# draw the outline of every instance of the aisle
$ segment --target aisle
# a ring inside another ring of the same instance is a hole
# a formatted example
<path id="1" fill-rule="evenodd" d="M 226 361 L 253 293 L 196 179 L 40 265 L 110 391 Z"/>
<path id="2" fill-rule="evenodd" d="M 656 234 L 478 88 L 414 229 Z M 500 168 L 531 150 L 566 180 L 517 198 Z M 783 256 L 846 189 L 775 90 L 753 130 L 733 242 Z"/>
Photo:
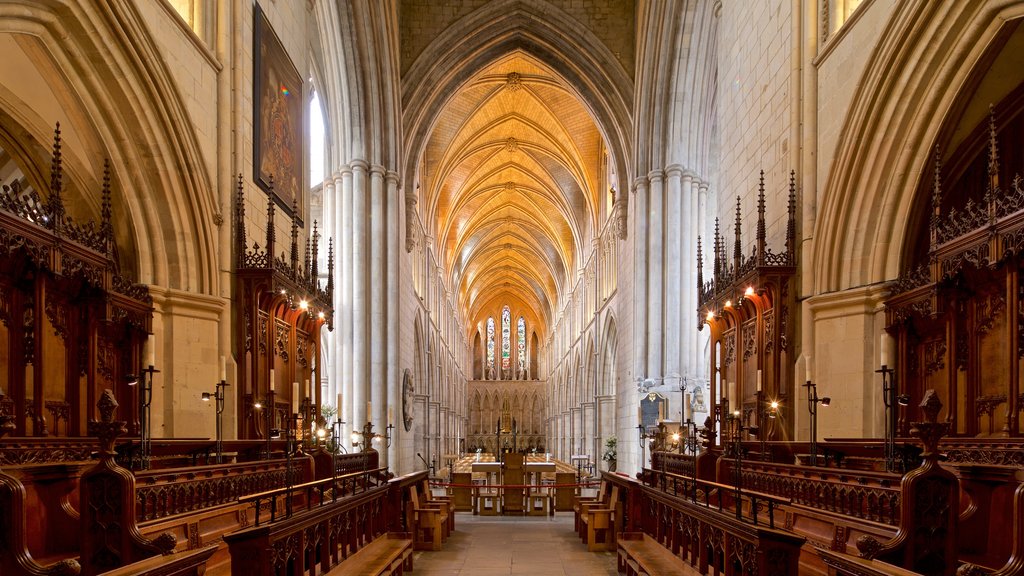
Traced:
<path id="1" fill-rule="evenodd" d="M 562 512 L 552 518 L 528 517 L 475 516 L 467 513 L 459 513 L 456 517 L 456 529 L 440 552 L 416 552 L 414 558 L 413 576 L 491 576 L 518 575 L 541 576 L 613 576 L 617 574 L 615 552 L 588 552 L 573 531 L 573 513 Z"/>

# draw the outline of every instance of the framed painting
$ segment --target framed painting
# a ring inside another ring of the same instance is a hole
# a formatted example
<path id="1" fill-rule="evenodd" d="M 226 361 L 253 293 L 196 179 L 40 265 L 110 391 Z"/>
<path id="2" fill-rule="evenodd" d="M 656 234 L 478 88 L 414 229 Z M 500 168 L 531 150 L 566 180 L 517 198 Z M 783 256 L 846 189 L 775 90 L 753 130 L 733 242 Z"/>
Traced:
<path id="1" fill-rule="evenodd" d="M 301 225 L 305 206 L 303 190 L 303 140 L 302 135 L 303 99 L 303 80 L 257 2 L 254 10 L 254 181 L 266 192 L 273 195 L 276 202 L 289 216 L 295 216 Z M 298 213 L 292 214 L 293 200 Z"/>

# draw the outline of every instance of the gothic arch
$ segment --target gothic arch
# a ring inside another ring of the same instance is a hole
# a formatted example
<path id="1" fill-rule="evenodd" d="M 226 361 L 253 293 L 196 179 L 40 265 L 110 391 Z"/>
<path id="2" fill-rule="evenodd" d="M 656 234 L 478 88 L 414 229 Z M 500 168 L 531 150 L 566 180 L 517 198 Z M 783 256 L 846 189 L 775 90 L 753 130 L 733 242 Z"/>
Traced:
<path id="1" fill-rule="evenodd" d="M 815 253 L 805 260 L 805 270 L 813 270 L 813 292 L 819 294 L 879 282 L 897 277 L 918 181 L 928 169 L 933 146 L 941 139 L 941 129 L 958 110 L 962 99 L 970 97 L 965 91 L 986 53 L 1012 20 L 1024 16 L 1024 7 L 1015 1 L 947 3 L 943 2 L 902 3 L 897 6 L 870 59 L 846 119 L 822 197 L 816 222 L 802 225 L 814 225 Z M 804 204 L 813 203 L 814 191 L 804 191 Z M 910 70 L 911 75 L 893 75 L 891 70 Z"/>
<path id="2" fill-rule="evenodd" d="M 99 182 L 103 157 L 109 157 L 119 186 L 115 186 L 115 204 L 122 205 L 125 226 L 116 233 L 131 237 L 138 256 L 139 281 L 208 295 L 217 291 L 219 267 L 217 218 L 228 219 L 225 207 L 217 197 L 179 91 L 165 67 L 134 3 L 114 0 L 101 9 L 85 3 L 9 2 L 0 6 L 0 34 L 14 36 L 39 49 L 57 73 L 45 78 L 51 89 L 61 93 L 62 118 L 41 117 L 33 102 L 25 102 L 8 90 L 0 91 L 0 108 L 20 111 L 15 120 L 39 141 L 46 142 L 56 120 L 61 120 L 66 130 L 76 133 L 86 153 L 77 169 Z M 87 205 L 98 206 L 98 198 L 83 198 Z"/>

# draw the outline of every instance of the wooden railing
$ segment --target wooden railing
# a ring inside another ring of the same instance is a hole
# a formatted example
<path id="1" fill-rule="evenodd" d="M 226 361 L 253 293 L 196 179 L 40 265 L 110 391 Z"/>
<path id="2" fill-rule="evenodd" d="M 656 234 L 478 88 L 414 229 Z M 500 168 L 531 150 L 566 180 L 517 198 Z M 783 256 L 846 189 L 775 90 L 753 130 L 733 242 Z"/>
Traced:
<path id="1" fill-rule="evenodd" d="M 653 486 L 643 486 L 641 490 L 643 513 L 643 531 L 702 573 L 757 575 L 797 574 L 801 547 L 806 539 L 793 533 L 753 523 L 753 519 L 739 519 L 735 514 L 681 495 L 676 495 Z M 692 486 L 693 478 L 680 478 L 680 485 Z M 726 485 L 716 485 L 720 498 L 722 489 L 733 488 Z M 769 495 L 762 495 L 766 503 L 774 501 Z M 714 483 L 704 483 L 706 488 L 712 488 Z"/>
<path id="2" fill-rule="evenodd" d="M 389 505 L 391 487 L 387 484 L 368 488 L 364 491 L 333 500 L 270 523 L 225 535 L 231 555 L 231 575 L 236 576 L 300 575 L 326 572 L 342 560 L 386 531 L 388 527 L 400 514 Z"/>
<path id="3" fill-rule="evenodd" d="M 277 510 L 279 500 L 283 500 L 285 508 L 282 520 L 291 518 L 295 511 L 293 506 L 295 496 L 304 496 L 303 500 L 307 511 L 315 507 L 323 507 L 329 498 L 332 504 L 345 496 L 368 491 L 383 484 L 387 477 L 387 467 L 355 472 L 337 477 L 312 481 L 249 495 L 238 499 L 239 504 L 253 503 L 255 510 L 255 526 L 260 526 L 261 501 L 269 502 L 270 524 L 279 521 Z"/>
<path id="4" fill-rule="evenodd" d="M 236 501 L 241 497 L 286 486 L 288 460 L 282 459 L 236 464 L 218 465 L 142 471 L 136 472 L 136 517 L 139 522 L 152 521 L 179 514 L 193 512 Z M 300 479 L 306 480 L 307 467 L 293 462 Z"/>
<path id="5" fill-rule="evenodd" d="M 900 504 L 900 475 L 878 472 L 856 471 L 831 468 L 778 464 L 754 461 L 743 461 L 741 468 L 741 485 L 746 488 L 790 499 L 794 503 L 845 516 L 877 522 L 892 526 L 898 524 Z"/>
<path id="6" fill-rule="evenodd" d="M 659 473 L 647 470 L 644 477 L 652 480 L 649 484 L 675 497 L 687 498 L 692 504 L 715 509 L 720 512 L 724 512 L 730 507 L 737 520 L 757 525 L 761 523 L 761 514 L 765 513 L 769 528 L 775 528 L 775 512 L 779 506 L 791 504 L 790 499 L 749 489 L 740 489 L 733 485 L 697 479 L 667 472 Z"/>

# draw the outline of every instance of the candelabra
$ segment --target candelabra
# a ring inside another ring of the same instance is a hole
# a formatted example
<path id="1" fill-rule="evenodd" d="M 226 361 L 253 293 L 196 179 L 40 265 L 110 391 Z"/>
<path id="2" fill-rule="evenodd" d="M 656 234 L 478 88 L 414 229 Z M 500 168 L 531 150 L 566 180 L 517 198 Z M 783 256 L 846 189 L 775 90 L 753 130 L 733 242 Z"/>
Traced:
<path id="1" fill-rule="evenodd" d="M 831 399 L 828 397 L 818 397 L 816 389 L 816 385 L 808 379 L 803 386 L 808 388 L 808 409 L 810 416 L 810 462 L 812 466 L 817 466 L 817 405 L 820 404 L 825 407 L 829 407 Z"/>
<path id="2" fill-rule="evenodd" d="M 655 438 L 655 434 L 647 431 L 641 422 L 637 426 L 639 441 L 641 448 L 641 471 L 646 464 L 646 455 L 647 441 Z"/>
<path id="3" fill-rule="evenodd" d="M 202 392 L 202 401 L 209 402 L 212 397 L 215 401 L 216 415 L 216 440 L 217 464 L 222 463 L 223 455 L 223 414 L 225 407 L 225 399 L 226 401 L 225 389 L 229 384 L 223 379 L 215 384 L 215 393 Z"/>
<path id="4" fill-rule="evenodd" d="M 386 447 L 390 448 L 392 441 L 392 431 L 394 427 L 391 423 L 386 426 L 386 433 L 383 435 L 373 432 L 373 423 L 368 421 L 364 426 L 362 431 L 353 431 L 351 435 L 352 443 L 353 447 L 359 447 L 361 452 L 366 452 L 372 449 L 372 441 L 386 440 Z"/>
<path id="5" fill-rule="evenodd" d="M 139 467 L 144 470 L 149 468 L 151 451 L 151 411 L 152 393 L 154 374 L 161 372 L 150 363 L 149 366 L 141 368 L 139 376 L 131 374 L 125 376 L 128 386 L 138 387 L 138 407 L 140 426 L 139 434 L 140 438 L 139 459 Z"/>

